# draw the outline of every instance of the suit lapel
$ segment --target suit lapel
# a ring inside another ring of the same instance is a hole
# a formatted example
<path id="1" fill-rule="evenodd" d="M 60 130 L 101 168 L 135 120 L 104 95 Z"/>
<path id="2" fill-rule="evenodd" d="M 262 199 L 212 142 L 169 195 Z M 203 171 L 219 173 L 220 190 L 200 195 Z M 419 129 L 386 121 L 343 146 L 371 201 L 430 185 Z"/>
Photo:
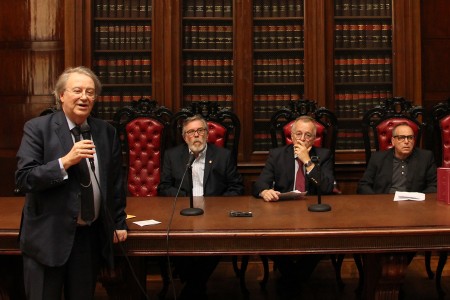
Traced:
<path id="1" fill-rule="evenodd" d="M 95 122 L 90 118 L 88 118 L 88 123 L 91 129 L 91 135 L 95 145 L 96 156 L 97 160 L 99 181 L 101 192 L 102 195 L 106 195 L 107 191 L 106 190 L 106 185 L 101 183 L 107 182 L 106 178 L 108 175 L 106 169 L 105 171 L 106 165 L 104 162 L 110 160 L 109 153 L 111 152 L 107 147 L 111 147 L 107 136 L 102 136 L 105 134 L 100 129 L 97 122 Z"/>
<path id="2" fill-rule="evenodd" d="M 64 111 L 59 111 L 56 115 L 54 124 L 53 125 L 55 126 L 54 131 L 56 135 L 60 141 L 63 148 L 63 153 L 68 153 L 71 149 L 72 148 L 74 143 L 73 142 L 72 136 L 69 129 L 67 121 L 63 112 Z"/>
<path id="3" fill-rule="evenodd" d="M 419 170 L 416 168 L 417 162 L 418 164 L 417 157 L 417 151 L 414 149 L 411 155 L 408 163 L 407 178 L 406 185 L 407 191 L 409 191 L 413 190 L 413 181 L 415 174 L 414 170 Z"/>
<path id="4" fill-rule="evenodd" d="M 290 190 L 294 190 L 295 178 L 295 161 L 294 154 L 293 145 L 290 145 L 290 146 L 286 148 L 286 152 L 284 156 L 285 158 L 285 163 L 286 177 L 289 181 L 288 186 L 289 184 Z"/>
<path id="5" fill-rule="evenodd" d="M 208 145 L 208 147 L 206 151 L 205 160 L 204 178 L 203 183 L 203 187 L 205 191 L 207 185 L 208 184 L 206 184 L 209 177 L 212 166 L 212 164 L 214 160 L 214 152 L 212 147 L 210 146 L 212 145 Z"/>

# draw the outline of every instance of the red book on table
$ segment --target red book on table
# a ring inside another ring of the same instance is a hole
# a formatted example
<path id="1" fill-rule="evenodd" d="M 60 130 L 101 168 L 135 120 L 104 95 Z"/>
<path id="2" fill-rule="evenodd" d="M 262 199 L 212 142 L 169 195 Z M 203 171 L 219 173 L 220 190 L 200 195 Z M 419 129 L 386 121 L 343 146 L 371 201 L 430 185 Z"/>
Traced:
<path id="1" fill-rule="evenodd" d="M 438 201 L 442 201 L 448 204 L 450 204 L 450 168 L 447 168 L 441 167 L 437 169 L 437 197 Z"/>

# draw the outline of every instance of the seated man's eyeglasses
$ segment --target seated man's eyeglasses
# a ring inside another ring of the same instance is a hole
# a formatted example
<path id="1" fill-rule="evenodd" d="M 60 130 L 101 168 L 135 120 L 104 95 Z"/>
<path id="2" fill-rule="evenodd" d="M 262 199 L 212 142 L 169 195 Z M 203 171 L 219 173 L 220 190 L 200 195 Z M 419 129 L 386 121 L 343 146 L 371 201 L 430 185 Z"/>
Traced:
<path id="1" fill-rule="evenodd" d="M 399 142 L 405 141 L 403 140 L 407 139 L 409 141 L 413 141 L 415 137 L 413 136 L 415 135 L 396 135 L 392 137 L 396 138 Z"/>
<path id="2" fill-rule="evenodd" d="M 302 137 L 306 140 L 308 141 L 314 138 L 314 137 L 311 133 L 305 132 L 307 133 L 297 132 L 295 133 L 293 133 L 297 139 L 301 139 Z"/>
<path id="3" fill-rule="evenodd" d="M 88 89 L 84 90 L 76 88 L 71 90 L 67 89 L 64 89 L 67 91 L 77 96 L 77 97 L 81 97 L 83 94 L 84 93 L 86 97 L 90 99 L 94 99 L 95 97 L 95 90 Z"/>
<path id="4" fill-rule="evenodd" d="M 206 128 L 199 128 L 196 130 L 192 130 L 194 129 L 185 132 L 186 135 L 190 137 L 194 136 L 196 134 L 200 135 L 198 136 L 203 136 L 206 132 L 207 131 Z"/>

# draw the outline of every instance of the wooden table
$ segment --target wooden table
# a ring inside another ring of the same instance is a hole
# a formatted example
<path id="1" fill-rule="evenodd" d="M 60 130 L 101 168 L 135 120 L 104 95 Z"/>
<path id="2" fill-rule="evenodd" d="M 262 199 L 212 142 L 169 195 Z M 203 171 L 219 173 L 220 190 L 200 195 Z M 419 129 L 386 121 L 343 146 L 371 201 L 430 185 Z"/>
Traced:
<path id="1" fill-rule="evenodd" d="M 428 194 L 425 201 L 413 201 L 393 202 L 393 195 L 344 195 L 322 196 L 322 202 L 331 205 L 332 211 L 316 213 L 307 211 L 308 205 L 316 203 L 316 197 L 308 197 L 304 200 L 299 200 L 268 203 L 250 196 L 234 197 L 208 197 L 195 199 L 195 206 L 203 207 L 205 212 L 202 216 L 185 217 L 179 214 L 180 210 L 189 206 L 189 198 L 179 198 L 173 209 L 174 199 L 157 197 L 147 198 L 128 198 L 127 213 L 136 217 L 128 221 L 130 229 L 128 239 L 124 245 L 129 256 L 194 255 L 222 255 L 289 254 L 322 253 L 326 254 L 349 253 L 363 253 L 366 276 L 364 291 L 366 299 L 374 299 L 381 296 L 385 299 L 398 297 L 398 290 L 406 271 L 406 260 L 403 252 L 431 250 L 450 250 L 450 206 L 436 201 L 436 194 Z M 19 254 L 16 241 L 23 198 L 0 198 L 0 254 Z M 229 217 L 230 210 L 252 211 L 253 217 L 245 218 Z M 152 219 L 162 222 L 161 224 L 141 227 L 131 222 Z M 167 231 L 173 210 L 173 217 L 167 242 Z"/>

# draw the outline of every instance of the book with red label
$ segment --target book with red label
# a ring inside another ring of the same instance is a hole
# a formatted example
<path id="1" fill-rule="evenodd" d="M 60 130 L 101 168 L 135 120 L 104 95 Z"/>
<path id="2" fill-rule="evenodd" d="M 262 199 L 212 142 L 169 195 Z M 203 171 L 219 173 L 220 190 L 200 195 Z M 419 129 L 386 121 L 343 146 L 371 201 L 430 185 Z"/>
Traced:
<path id="1" fill-rule="evenodd" d="M 439 167 L 438 169 L 437 167 L 437 200 L 440 201 L 447 203 L 445 204 L 450 204 L 450 168 Z"/>

